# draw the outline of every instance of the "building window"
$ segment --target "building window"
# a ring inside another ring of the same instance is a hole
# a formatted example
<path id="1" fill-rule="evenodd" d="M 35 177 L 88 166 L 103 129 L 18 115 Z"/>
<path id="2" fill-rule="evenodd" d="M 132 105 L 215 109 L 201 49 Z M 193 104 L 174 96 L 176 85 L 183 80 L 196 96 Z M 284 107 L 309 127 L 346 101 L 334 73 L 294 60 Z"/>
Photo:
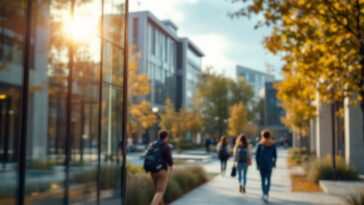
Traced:
<path id="1" fill-rule="evenodd" d="M 133 21 L 133 45 L 138 45 L 138 38 L 139 34 L 138 33 L 139 29 L 138 25 L 139 27 L 139 20 L 138 18 L 134 18 Z"/>
<path id="2" fill-rule="evenodd" d="M 68 43 L 65 39 L 70 36 L 57 25 L 67 24 L 70 11 L 69 1 L 29 1 L 32 8 L 31 17 L 27 23 L 25 18 L 28 9 L 22 0 L 4 0 L 6 7 L 2 7 L 0 17 L 0 109 L 0 179 L 6 179 L 1 181 L 0 204 L 24 204 L 16 198 L 22 194 L 26 204 L 71 204 L 75 203 L 86 204 L 107 203 L 122 204 L 121 180 L 126 173 L 120 169 L 125 160 L 119 160 L 121 144 L 124 140 L 123 129 L 122 113 L 127 111 L 122 108 L 123 87 L 122 82 L 125 50 L 123 41 L 125 34 L 125 19 L 120 16 L 123 12 L 120 5 L 123 1 L 115 3 L 106 0 L 103 6 L 101 1 L 96 0 L 79 2 L 74 6 L 75 17 L 87 21 L 85 24 L 90 32 L 79 33 L 73 36 L 74 50 L 71 61 L 67 51 Z M 113 177 L 111 182 L 99 187 L 96 175 L 101 171 L 107 173 L 99 175 L 102 182 Z M 26 56 L 29 61 L 24 65 L 23 47 L 30 46 L 31 55 Z M 104 35 L 98 35 L 100 18 L 104 20 Z M 106 9 L 104 16 L 101 11 L 102 6 L 116 9 L 112 11 Z M 24 136 L 21 132 L 21 127 L 26 124 L 28 129 Z M 72 84 L 66 81 L 72 67 Z M 22 97 L 24 87 L 28 92 L 29 99 Z M 31 36 L 22 31 L 31 26 Z M 96 194 L 106 192 L 110 193 L 106 197 Z M 104 72 L 104 78 L 100 80 L 101 68 Z M 25 176 L 25 183 L 20 183 L 21 176 Z M 28 110 L 22 113 L 23 103 Z M 70 94 L 67 86 L 74 86 Z M 104 54 L 102 63 L 101 59 L 102 50 Z M 23 83 L 30 79 L 29 85 Z M 27 149 L 21 150 L 19 144 Z M 87 11 L 91 8 L 96 8 L 91 12 Z M 29 65 L 35 62 L 37 67 Z M 20 188 L 27 191 L 19 192 Z M 20 154 L 23 150 L 25 155 Z M 69 105 L 72 111 L 68 110 Z"/>
<path id="3" fill-rule="evenodd" d="M 152 27 L 151 26 L 152 32 L 152 46 L 151 44 L 152 48 L 152 54 L 155 55 L 156 55 L 156 29 Z"/>
<path id="4" fill-rule="evenodd" d="M 254 83 L 255 81 L 255 75 L 252 73 L 249 74 L 249 80 L 248 78 L 249 82 Z"/>

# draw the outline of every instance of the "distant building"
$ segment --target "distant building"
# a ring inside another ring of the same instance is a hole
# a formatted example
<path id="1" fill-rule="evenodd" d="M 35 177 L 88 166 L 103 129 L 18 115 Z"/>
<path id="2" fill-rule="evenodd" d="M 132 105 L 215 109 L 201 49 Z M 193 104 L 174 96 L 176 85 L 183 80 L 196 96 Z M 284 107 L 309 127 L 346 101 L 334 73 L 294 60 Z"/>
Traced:
<path id="1" fill-rule="evenodd" d="M 274 134 L 276 137 L 280 137 L 288 135 L 289 131 L 286 127 L 282 124 L 281 119 L 285 114 L 284 109 L 280 106 L 280 102 L 277 98 L 277 91 L 273 86 L 275 82 L 267 82 L 266 84 L 265 82 L 264 95 L 264 102 L 263 121 L 262 128 L 271 130 Z"/>
<path id="2" fill-rule="evenodd" d="M 236 67 L 236 76 L 244 78 L 248 84 L 252 87 L 255 95 L 255 98 L 258 99 L 264 87 L 266 82 L 271 82 L 275 79 L 273 75 L 262 72 L 238 65 Z"/>
<path id="3" fill-rule="evenodd" d="M 139 72 L 147 74 L 151 81 L 152 90 L 150 95 L 145 98 L 151 102 L 152 107 L 157 107 L 162 108 L 167 99 L 171 99 L 175 104 L 176 110 L 182 107 L 191 108 L 196 86 L 201 69 L 201 59 L 203 55 L 199 48 L 192 43 L 188 38 L 178 38 L 177 33 L 178 27 L 170 20 L 161 21 L 148 11 L 130 13 L 129 23 L 130 27 L 129 32 L 129 37 L 130 45 L 136 46 L 141 55 L 139 62 Z"/>
<path id="4" fill-rule="evenodd" d="M 195 92 L 201 71 L 203 54 L 198 47 L 193 44 L 188 38 L 180 38 L 178 45 L 178 56 L 177 60 L 178 64 L 177 81 L 177 90 L 176 105 L 178 109 L 182 107 L 190 110 L 193 106 L 192 102 L 195 95 Z"/>
<path id="5" fill-rule="evenodd" d="M 139 60 L 139 73 L 144 73 L 149 76 L 151 83 L 151 94 L 145 98 L 150 101 L 153 107 L 162 107 L 167 99 L 176 100 L 176 89 L 177 85 L 176 83 L 177 61 L 177 45 L 179 40 L 176 34 L 177 32 L 177 27 L 172 22 L 168 21 L 163 22 L 157 19 L 154 15 L 147 11 L 130 13 L 129 19 L 130 23 L 129 36 L 129 40 L 130 46 L 136 46 L 138 51 L 142 54 Z"/>

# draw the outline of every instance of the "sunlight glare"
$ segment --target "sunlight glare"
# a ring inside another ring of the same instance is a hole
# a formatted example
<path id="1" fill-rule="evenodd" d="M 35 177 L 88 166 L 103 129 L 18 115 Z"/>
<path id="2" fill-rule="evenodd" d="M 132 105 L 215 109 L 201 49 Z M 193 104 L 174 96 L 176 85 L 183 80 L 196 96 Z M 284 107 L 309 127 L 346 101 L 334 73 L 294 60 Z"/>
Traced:
<path id="1" fill-rule="evenodd" d="M 64 20 L 63 30 L 64 30 L 65 35 L 71 39 L 76 42 L 81 42 L 89 40 L 95 33 L 95 27 L 94 23 L 91 18 L 90 18 L 86 16 L 75 16 L 73 19 L 69 17 Z"/>

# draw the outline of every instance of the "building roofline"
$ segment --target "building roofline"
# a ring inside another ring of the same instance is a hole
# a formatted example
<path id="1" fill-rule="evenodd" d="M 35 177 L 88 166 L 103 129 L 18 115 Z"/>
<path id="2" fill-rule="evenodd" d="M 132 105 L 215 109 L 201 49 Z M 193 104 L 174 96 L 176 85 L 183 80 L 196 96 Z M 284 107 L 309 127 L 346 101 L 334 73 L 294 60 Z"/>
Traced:
<path id="1" fill-rule="evenodd" d="M 177 31 L 178 29 L 177 25 L 172 21 L 168 19 L 167 20 L 163 20 L 160 22 L 167 24 L 169 24 L 171 26 Z"/>
<path id="2" fill-rule="evenodd" d="M 187 41 L 188 46 L 193 50 L 199 55 L 202 57 L 205 56 L 205 55 L 200 48 L 195 45 L 190 39 L 186 37 L 181 37 L 180 39 L 177 34 L 170 31 L 164 23 L 168 23 L 172 26 L 176 28 L 177 31 L 178 27 L 170 20 L 160 20 L 153 14 L 150 11 L 146 10 L 145 11 L 141 11 L 131 12 L 129 16 L 131 17 L 136 16 L 144 16 L 148 19 L 150 20 L 157 26 L 165 33 L 176 41 Z"/>
<path id="3" fill-rule="evenodd" d="M 199 55 L 201 56 L 199 57 L 204 57 L 205 55 L 200 48 L 196 46 L 197 45 L 193 43 L 190 39 L 186 37 L 183 37 L 179 39 L 182 41 L 186 41 L 189 47 L 190 47 Z"/>
<path id="4" fill-rule="evenodd" d="M 147 10 L 144 11 L 130 12 L 129 17 L 142 15 L 146 16 L 147 19 L 150 20 L 165 33 L 176 41 L 180 40 L 179 39 L 177 35 L 171 31 L 169 30 L 165 24 L 162 23 L 166 21 L 167 20 L 162 21 L 160 20 L 153 14 L 149 11 Z M 171 20 L 170 22 L 174 25 L 174 24 Z"/>

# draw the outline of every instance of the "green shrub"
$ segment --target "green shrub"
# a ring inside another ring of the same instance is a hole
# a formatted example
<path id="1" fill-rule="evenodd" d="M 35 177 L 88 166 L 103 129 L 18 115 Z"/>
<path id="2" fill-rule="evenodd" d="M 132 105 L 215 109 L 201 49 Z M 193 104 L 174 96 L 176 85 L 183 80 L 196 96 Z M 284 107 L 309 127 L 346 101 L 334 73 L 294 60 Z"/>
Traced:
<path id="1" fill-rule="evenodd" d="M 27 167 L 27 169 L 36 170 L 51 170 L 53 166 L 57 164 L 56 162 L 50 161 L 37 161 L 30 163 Z"/>
<path id="2" fill-rule="evenodd" d="M 208 176 L 206 172 L 202 167 L 198 166 L 192 166 L 186 169 L 191 172 L 193 174 L 194 174 L 197 179 L 197 184 L 199 185 L 204 183 L 208 181 Z"/>
<path id="3" fill-rule="evenodd" d="M 100 184 L 100 188 L 103 189 L 110 189 L 115 188 L 116 190 L 119 186 L 120 188 L 121 174 L 121 166 L 119 165 L 105 165 L 101 167 L 100 172 L 100 178 L 101 176 Z M 74 175 L 70 178 L 70 182 L 76 184 L 81 184 L 96 183 L 97 175 L 97 169 L 92 169 L 94 170 L 85 171 Z"/>
<path id="4" fill-rule="evenodd" d="M 188 192 L 204 183 L 208 181 L 208 177 L 207 174 L 202 167 L 196 166 L 190 166 L 192 167 L 174 169 L 170 176 L 167 188 L 164 199 L 165 199 L 165 202 L 169 203 L 180 197 L 182 195 Z"/>
<path id="5" fill-rule="evenodd" d="M 164 197 L 165 203 L 170 203 L 182 196 L 184 194 L 190 191 L 196 187 L 204 183 L 209 179 L 206 173 L 201 167 L 194 166 L 192 167 L 182 168 L 178 168 L 174 169 L 170 175 L 168 182 L 166 191 Z M 137 173 L 133 174 L 129 174 L 127 177 L 127 205 L 138 205 L 149 204 L 153 197 L 154 191 L 153 184 L 151 178 L 149 174 L 141 173 Z"/>
<path id="6" fill-rule="evenodd" d="M 364 189 L 361 193 L 355 194 L 354 194 L 350 196 L 346 199 L 346 204 L 349 205 L 364 205 Z"/>
<path id="7" fill-rule="evenodd" d="M 168 183 L 166 191 L 164 197 L 164 201 L 167 203 L 171 202 L 180 197 L 183 193 L 180 186 L 174 179 L 170 178 L 168 181 Z"/>
<path id="8" fill-rule="evenodd" d="M 293 147 L 288 150 L 289 158 L 293 163 L 297 165 L 301 165 L 306 162 L 310 160 L 313 156 L 313 153 L 312 153 L 306 149 L 301 148 L 297 147 Z"/>
<path id="9" fill-rule="evenodd" d="M 319 159 L 313 160 L 305 166 L 307 176 L 309 180 L 317 183 L 320 180 L 331 180 L 333 179 L 332 158 L 328 156 L 323 159 Z M 338 156 L 336 158 L 336 174 L 337 180 L 357 180 L 359 179 L 358 174 L 355 169 L 347 165 L 345 161 L 342 157 Z"/>
<path id="10" fill-rule="evenodd" d="M 186 169 L 175 169 L 171 175 L 170 180 L 173 180 L 180 186 L 181 190 L 181 191 L 185 192 L 189 191 L 195 187 L 197 184 L 198 186 L 198 180 L 196 176 L 190 171 Z"/>
<path id="11" fill-rule="evenodd" d="M 138 173 L 140 174 L 131 175 L 127 176 L 126 193 L 126 204 L 129 205 L 142 205 L 149 204 L 152 199 L 153 195 L 153 184 L 151 179 L 149 175 L 142 173 Z"/>

